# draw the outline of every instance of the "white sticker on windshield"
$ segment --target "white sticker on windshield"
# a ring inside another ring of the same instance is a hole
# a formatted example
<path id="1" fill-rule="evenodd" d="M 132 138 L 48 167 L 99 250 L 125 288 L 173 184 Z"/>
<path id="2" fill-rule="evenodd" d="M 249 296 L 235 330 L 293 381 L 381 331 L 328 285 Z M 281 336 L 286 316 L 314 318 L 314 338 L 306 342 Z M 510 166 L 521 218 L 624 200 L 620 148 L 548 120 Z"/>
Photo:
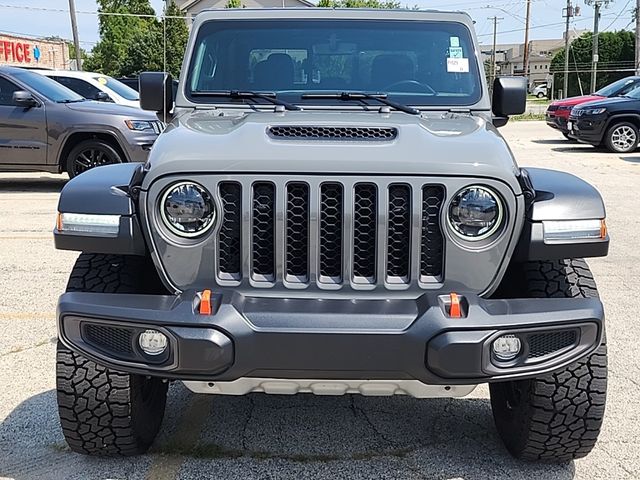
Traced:
<path id="1" fill-rule="evenodd" d="M 449 58 L 463 58 L 463 51 L 462 47 L 450 47 L 449 50 Z"/>
<path id="2" fill-rule="evenodd" d="M 451 36 L 450 39 L 450 46 L 453 47 L 459 47 L 460 45 L 459 41 L 459 37 L 455 36 Z"/>
<path id="3" fill-rule="evenodd" d="M 447 58 L 447 72 L 452 73 L 469 73 L 469 58 Z"/>

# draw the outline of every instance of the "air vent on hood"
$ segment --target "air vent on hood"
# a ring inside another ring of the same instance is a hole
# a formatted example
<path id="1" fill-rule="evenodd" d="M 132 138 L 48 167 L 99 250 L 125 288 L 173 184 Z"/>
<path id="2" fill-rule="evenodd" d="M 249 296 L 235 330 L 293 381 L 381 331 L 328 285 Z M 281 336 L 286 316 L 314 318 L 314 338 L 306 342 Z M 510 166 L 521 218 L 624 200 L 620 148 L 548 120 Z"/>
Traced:
<path id="1" fill-rule="evenodd" d="M 346 127 L 324 126 L 308 126 L 296 125 L 294 126 L 274 126 L 269 128 L 268 132 L 271 137 L 284 140 L 307 139 L 313 140 L 374 141 L 389 141 L 395 139 L 398 133 L 397 129 L 392 127 Z"/>

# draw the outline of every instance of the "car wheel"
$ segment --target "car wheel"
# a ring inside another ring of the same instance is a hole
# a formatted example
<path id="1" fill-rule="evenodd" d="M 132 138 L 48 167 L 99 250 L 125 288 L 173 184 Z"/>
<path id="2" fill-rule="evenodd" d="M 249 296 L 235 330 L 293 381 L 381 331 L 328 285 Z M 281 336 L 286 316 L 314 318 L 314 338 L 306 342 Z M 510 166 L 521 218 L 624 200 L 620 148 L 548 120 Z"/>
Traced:
<path id="1" fill-rule="evenodd" d="M 70 151 L 66 161 L 66 170 L 70 178 L 72 178 L 86 171 L 99 166 L 118 163 L 122 163 L 123 159 L 120 153 L 111 145 L 103 140 L 94 139 L 86 140 L 79 143 Z"/>
<path id="2" fill-rule="evenodd" d="M 495 423 L 499 434 L 510 453 L 517 458 L 555 463 L 566 462 L 586 456 L 595 446 L 603 421 L 607 386 L 607 348 L 604 340 L 602 345 L 588 356 L 558 371 L 530 379 L 490 383 L 491 404 Z M 575 298 L 598 297 L 597 289 L 591 273 L 585 261 L 580 259 L 567 260 L 528 262 L 512 272 L 512 278 L 507 279 L 512 294 L 528 297 L 558 297 Z"/>
<path id="3" fill-rule="evenodd" d="M 75 452 L 89 455 L 112 456 L 128 456 L 144 453 L 153 442 L 159 430 L 164 415 L 168 384 L 161 379 L 119 372 L 94 362 L 58 343 L 56 369 L 57 402 L 62 430 L 69 447 Z M 129 293 L 151 293 L 161 288 L 154 269 L 145 258 L 97 254 L 81 254 L 74 267 L 66 291 L 95 292 L 116 294 Z"/>
<path id="4" fill-rule="evenodd" d="M 623 122 L 612 125 L 607 132 L 605 138 L 605 144 L 610 151 L 617 153 L 627 153 L 632 152 L 637 148 L 639 140 L 639 135 L 638 128 L 633 124 L 629 122 Z"/>
<path id="5" fill-rule="evenodd" d="M 546 95 L 542 92 L 538 92 L 536 96 L 536 97 L 540 99 L 545 97 Z"/>

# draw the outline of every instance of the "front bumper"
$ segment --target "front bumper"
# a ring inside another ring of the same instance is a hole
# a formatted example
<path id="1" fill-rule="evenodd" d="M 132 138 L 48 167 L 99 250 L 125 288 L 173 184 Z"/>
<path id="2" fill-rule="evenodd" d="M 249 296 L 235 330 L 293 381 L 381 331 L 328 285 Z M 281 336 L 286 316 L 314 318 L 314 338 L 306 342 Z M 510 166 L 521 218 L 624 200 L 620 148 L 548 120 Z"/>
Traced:
<path id="1" fill-rule="evenodd" d="M 567 122 L 568 117 L 564 116 L 558 115 L 557 111 L 550 112 L 546 111 L 545 117 L 547 125 L 564 133 L 568 133 Z"/>
<path id="2" fill-rule="evenodd" d="M 433 385 L 462 385 L 536 376 L 558 369 L 589 354 L 599 346 L 604 326 L 603 306 L 598 299 L 538 299 L 486 300 L 471 294 L 461 294 L 462 318 L 451 318 L 449 314 L 449 296 L 426 294 L 415 300 L 352 300 L 260 298 L 235 294 L 230 300 L 215 294 L 211 295 L 212 315 L 198 314 L 199 296 L 194 292 L 171 296 L 83 293 L 71 292 L 61 296 L 58 307 L 59 337 L 65 345 L 95 361 L 121 371 L 184 380 L 232 381 L 247 377 L 295 379 L 410 379 Z M 524 349 L 516 360 L 500 363 L 491 354 L 491 344 L 495 338 L 506 333 L 519 335 Z M 169 337 L 168 351 L 157 357 L 146 356 L 138 346 L 138 334 L 148 328 L 159 330 Z M 558 338 L 573 339 L 559 348 Z M 89 328 L 100 333 L 88 335 Z"/>
<path id="3" fill-rule="evenodd" d="M 158 135 L 154 133 L 150 133 L 132 132 L 127 138 L 127 151 L 130 162 L 146 162 L 150 150 L 157 139 Z"/>
<path id="4" fill-rule="evenodd" d="M 600 116 L 590 117 L 580 117 L 570 116 L 567 124 L 571 126 L 569 130 L 569 136 L 583 143 L 587 143 L 596 146 L 601 144 L 602 142 L 606 125 L 606 120 Z"/>

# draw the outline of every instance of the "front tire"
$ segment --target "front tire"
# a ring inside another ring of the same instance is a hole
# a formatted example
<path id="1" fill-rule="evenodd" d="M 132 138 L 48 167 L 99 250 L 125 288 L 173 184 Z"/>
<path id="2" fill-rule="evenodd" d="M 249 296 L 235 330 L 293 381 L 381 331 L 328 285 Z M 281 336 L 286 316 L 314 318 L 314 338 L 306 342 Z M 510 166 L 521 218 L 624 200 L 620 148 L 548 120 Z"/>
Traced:
<path id="1" fill-rule="evenodd" d="M 65 169 L 71 179 L 86 171 L 99 166 L 120 163 L 124 161 L 121 154 L 111 144 L 99 139 L 89 139 L 81 142 L 71 149 L 66 160 Z"/>
<path id="2" fill-rule="evenodd" d="M 58 408 L 63 434 L 70 448 L 77 453 L 106 456 L 128 456 L 144 453 L 152 443 L 158 433 L 164 414 L 168 385 L 160 379 L 118 372 L 98 364 L 70 350 L 59 342 L 57 349 L 56 375 Z M 151 293 L 160 286 L 155 272 L 147 259 L 140 257 L 92 254 L 81 254 L 74 267 L 66 291 L 100 292 L 105 293 Z"/>
<path id="3" fill-rule="evenodd" d="M 565 462 L 586 456 L 594 447 L 602 425 L 605 408 L 607 381 L 607 348 L 604 342 L 595 352 L 559 371 L 531 379 L 494 383 L 490 384 L 491 403 L 496 427 L 507 449 L 516 458 L 556 463 Z M 529 262 L 512 271 L 512 283 L 521 295 L 532 297 L 564 297 L 573 298 L 598 297 L 597 289 L 590 270 L 584 260 L 562 260 L 554 261 Z"/>
<path id="4" fill-rule="evenodd" d="M 604 142 L 607 148 L 614 153 L 629 153 L 635 151 L 638 146 L 639 138 L 639 132 L 637 127 L 633 124 L 629 122 L 620 122 L 612 125 L 607 131 L 605 135 Z"/>

